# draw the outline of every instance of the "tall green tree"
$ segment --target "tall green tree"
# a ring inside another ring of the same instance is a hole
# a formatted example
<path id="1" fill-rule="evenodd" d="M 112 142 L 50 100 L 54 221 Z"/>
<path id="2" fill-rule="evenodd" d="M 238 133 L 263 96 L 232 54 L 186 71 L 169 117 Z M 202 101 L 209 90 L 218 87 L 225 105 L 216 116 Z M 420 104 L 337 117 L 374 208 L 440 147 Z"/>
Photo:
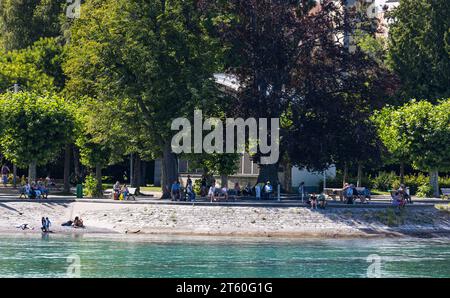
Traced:
<path id="1" fill-rule="evenodd" d="M 363 146 L 354 145 L 352 154 L 335 146 L 340 143 L 348 144 L 347 140 L 351 137 L 353 142 L 358 137 L 360 143 L 370 145 L 373 129 L 367 131 L 361 124 L 367 124 L 369 110 L 384 97 L 385 86 L 380 82 L 384 72 L 376 61 L 358 49 L 355 53 L 350 53 L 347 41 L 349 34 L 357 28 L 361 31 L 373 29 L 370 24 L 366 26 L 363 22 L 364 15 L 346 7 L 346 1 L 276 1 L 242 0 L 218 1 L 202 1 L 213 11 L 218 11 L 216 19 L 218 31 L 228 49 L 226 57 L 227 71 L 237 76 L 241 84 L 241 89 L 238 95 L 239 105 L 238 115 L 243 117 L 266 118 L 289 118 L 289 125 L 282 125 L 280 132 L 280 157 L 287 151 L 291 164 L 316 170 L 322 170 L 346 157 L 362 160 L 359 156 L 375 151 L 373 146 L 364 146 L 365 153 L 355 151 Z M 259 182 L 270 181 L 277 185 L 278 177 L 278 163 L 269 165 L 260 164 Z M 261 154 L 257 154 L 253 158 L 258 162 Z M 369 132 L 362 136 L 361 132 Z"/>
<path id="2" fill-rule="evenodd" d="M 394 154 L 398 154 L 402 157 L 407 155 L 411 161 L 414 168 L 423 171 L 428 171 L 430 174 L 430 183 L 433 188 L 434 196 L 439 197 L 438 172 L 450 170 L 450 150 L 448 149 L 450 145 L 450 98 L 435 105 L 427 101 L 412 101 L 399 108 L 389 107 L 385 108 L 375 116 L 381 138 L 385 143 L 387 148 L 391 148 Z M 392 145 L 393 141 L 398 144 Z"/>
<path id="3" fill-rule="evenodd" d="M 74 131 L 74 117 L 68 104 L 61 98 L 55 95 L 41 95 L 31 92 L 25 92 L 13 93 L 9 92 L 0 95 L 0 132 L 2 136 L 0 139 L 0 147 L 6 158 L 19 166 L 29 166 L 29 177 L 31 181 L 36 181 L 36 165 L 44 165 L 53 159 L 56 155 L 60 153 L 66 143 L 73 137 Z"/>
<path id="4" fill-rule="evenodd" d="M 61 33 L 61 26 L 60 17 L 63 12 L 66 5 L 66 1 L 56 0 L 2 0 L 0 3 L 0 49 L 7 51 L 26 48 L 31 45 L 42 37 L 58 37 Z"/>
<path id="5" fill-rule="evenodd" d="M 68 90 L 73 94 L 86 93 L 98 100 L 111 100 L 117 102 L 128 99 L 135 103 L 134 108 L 139 113 L 135 119 L 145 124 L 149 141 L 155 145 L 156 153 L 163 157 L 163 186 L 178 178 L 177 156 L 171 151 L 171 138 L 174 133 L 170 128 L 172 120 L 179 117 L 193 116 L 194 108 L 209 105 L 214 99 L 216 87 L 212 79 L 214 73 L 217 69 L 217 57 L 221 51 L 220 45 L 209 36 L 207 28 L 208 21 L 196 7 L 197 1 L 165 0 L 102 1 L 92 0 L 83 5 L 81 18 L 76 20 L 72 26 L 69 54 L 69 58 L 65 64 L 65 72 L 69 75 Z"/>
<path id="6" fill-rule="evenodd" d="M 128 139 L 121 126 L 120 119 L 116 116 L 121 112 L 119 108 L 115 106 L 110 102 L 101 104 L 90 98 L 85 97 L 80 99 L 76 112 L 77 130 L 75 143 L 79 148 L 81 163 L 94 171 L 97 182 L 97 189 L 96 193 L 102 195 L 102 170 L 107 166 L 119 162 L 127 147 Z"/>
<path id="7" fill-rule="evenodd" d="M 19 84 L 21 88 L 30 91 L 45 93 L 46 92 L 57 92 L 63 89 L 65 78 L 61 66 L 63 59 L 63 46 L 54 38 L 44 38 L 37 41 L 31 46 L 24 49 L 10 51 L 0 55 L 0 92 L 5 92 L 15 84 Z"/>
<path id="8" fill-rule="evenodd" d="M 417 98 L 425 98 L 432 101 L 442 98 L 448 98 L 450 94 L 450 7 L 447 0 L 402 0 L 399 5 L 392 13 L 392 23 L 389 30 L 389 55 L 393 68 L 400 78 L 402 84 L 404 99 Z"/>

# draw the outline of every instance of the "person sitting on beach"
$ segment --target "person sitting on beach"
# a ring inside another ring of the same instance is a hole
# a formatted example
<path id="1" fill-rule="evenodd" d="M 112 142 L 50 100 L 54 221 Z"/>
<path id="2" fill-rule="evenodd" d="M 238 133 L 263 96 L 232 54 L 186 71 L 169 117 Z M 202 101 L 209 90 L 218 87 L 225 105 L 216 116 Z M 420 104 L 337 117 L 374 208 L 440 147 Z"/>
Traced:
<path id="1" fill-rule="evenodd" d="M 203 176 L 201 180 L 200 187 L 200 196 L 203 197 L 207 195 L 208 190 L 207 185 L 207 181 L 205 176 Z"/>
<path id="2" fill-rule="evenodd" d="M 195 201 L 196 196 L 195 193 L 194 188 L 193 190 L 192 180 L 188 180 L 188 182 L 186 188 L 186 192 L 189 200 L 191 201 Z"/>
<path id="3" fill-rule="evenodd" d="M 252 188 L 250 183 L 247 183 L 246 187 L 242 190 L 242 195 L 245 196 L 251 196 L 252 194 Z"/>
<path id="4" fill-rule="evenodd" d="M 26 230 L 31 228 L 27 226 L 29 225 L 25 223 L 26 224 L 22 224 L 16 227 L 19 228 L 23 230 Z"/>
<path id="5" fill-rule="evenodd" d="M 348 185 L 346 182 L 346 186 L 345 184 L 343 192 L 347 204 L 353 204 L 354 198 L 353 200 L 354 188 L 353 189 L 352 185 Z"/>
<path id="6" fill-rule="evenodd" d="M 171 188 L 171 193 L 172 201 L 176 201 L 180 200 L 180 194 L 181 188 L 179 180 L 175 180 L 172 185 Z"/>
<path id="7" fill-rule="evenodd" d="M 116 182 L 113 187 L 113 197 L 114 195 L 113 199 L 118 201 L 120 193 L 121 189 L 121 186 L 119 181 L 116 181 Z"/>
<path id="8" fill-rule="evenodd" d="M 121 189 L 120 191 L 122 196 L 123 200 L 127 200 L 128 199 L 129 191 L 129 190 L 126 184 L 124 184 Z"/>
<path id="9" fill-rule="evenodd" d="M 213 180 L 208 192 L 208 199 L 210 199 L 210 202 L 216 201 L 216 191 L 215 180 Z"/>
<path id="10" fill-rule="evenodd" d="M 46 188 L 43 181 L 41 180 L 40 180 L 37 185 L 37 189 L 40 191 L 42 198 L 47 198 L 49 193 L 49 192 L 48 188 Z"/>
<path id="11" fill-rule="evenodd" d="M 311 194 L 307 202 L 305 203 L 308 205 L 313 209 L 317 209 L 317 198 L 316 194 L 312 193 L 314 194 Z"/>
<path id="12" fill-rule="evenodd" d="M 364 199 L 365 203 L 367 198 L 370 202 L 371 198 L 371 193 L 370 191 L 366 186 L 360 195 L 364 196 Z"/>
<path id="13" fill-rule="evenodd" d="M 77 216 L 76 218 L 75 216 L 75 218 L 72 225 L 75 228 L 84 228 L 83 220 Z"/>
<path id="14" fill-rule="evenodd" d="M 28 182 L 24 185 L 23 190 L 24 194 L 26 194 L 30 199 L 34 199 L 35 197 L 35 195 L 33 189 L 32 189 L 30 184 Z"/>
<path id="15" fill-rule="evenodd" d="M 264 191 L 265 195 L 268 199 L 270 199 L 273 189 L 271 184 L 270 181 L 267 181 L 264 187 Z"/>
<path id="16" fill-rule="evenodd" d="M 32 181 L 31 188 L 34 193 L 34 198 L 36 198 L 40 199 L 42 197 L 42 193 L 39 189 L 39 188 L 35 182 L 33 182 Z"/>
<path id="17" fill-rule="evenodd" d="M 220 193 L 221 197 L 223 195 L 226 201 L 228 201 L 228 188 L 225 186 L 224 186 L 220 189 Z"/>
<path id="18" fill-rule="evenodd" d="M 406 205 L 406 201 L 402 195 L 399 191 L 396 191 L 393 197 L 393 199 L 392 203 L 394 207 L 402 208 Z"/>
<path id="19" fill-rule="evenodd" d="M 411 198 L 408 193 L 408 191 L 405 185 L 403 184 L 401 184 L 398 190 L 397 190 L 401 196 L 402 196 L 405 201 L 405 203 L 408 202 L 408 203 L 412 203 Z"/>
<path id="20" fill-rule="evenodd" d="M 234 186 L 234 193 L 236 196 L 240 196 L 241 194 L 241 188 L 239 184 L 239 182 L 236 182 Z"/>
<path id="21" fill-rule="evenodd" d="M 322 193 L 318 196 L 319 208 L 324 209 L 325 209 L 327 201 L 326 203 L 326 196 Z"/>

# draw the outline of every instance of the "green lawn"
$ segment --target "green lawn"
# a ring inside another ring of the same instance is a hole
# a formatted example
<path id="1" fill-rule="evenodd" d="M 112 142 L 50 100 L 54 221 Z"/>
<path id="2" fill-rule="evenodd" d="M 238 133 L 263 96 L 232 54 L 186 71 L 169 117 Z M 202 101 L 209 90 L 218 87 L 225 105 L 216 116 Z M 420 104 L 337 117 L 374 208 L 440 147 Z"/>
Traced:
<path id="1" fill-rule="evenodd" d="M 143 191 L 148 191 L 157 192 L 161 191 L 161 187 L 159 187 L 151 185 L 148 185 L 144 187 L 140 187 L 140 190 Z M 103 190 L 110 189 L 112 189 L 114 184 L 104 183 L 102 185 Z"/>
<path id="2" fill-rule="evenodd" d="M 372 191 L 371 189 L 371 194 L 374 195 L 390 195 L 390 192 L 386 191 L 376 190 L 378 189 L 373 189 Z"/>
<path id="3" fill-rule="evenodd" d="M 161 190 L 161 188 L 162 187 L 158 186 L 149 185 L 145 187 L 141 187 L 140 189 L 141 191 L 145 191 L 160 192 Z"/>

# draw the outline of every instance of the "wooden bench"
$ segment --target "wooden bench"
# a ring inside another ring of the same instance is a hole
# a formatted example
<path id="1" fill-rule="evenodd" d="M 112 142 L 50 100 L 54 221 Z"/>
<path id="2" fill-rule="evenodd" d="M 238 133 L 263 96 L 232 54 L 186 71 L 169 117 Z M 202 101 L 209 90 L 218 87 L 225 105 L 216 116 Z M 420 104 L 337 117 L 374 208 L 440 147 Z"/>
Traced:
<path id="1" fill-rule="evenodd" d="M 441 190 L 443 198 L 450 199 L 450 188 L 441 188 Z"/>
<path id="2" fill-rule="evenodd" d="M 324 188 L 324 190 L 323 191 L 326 196 L 330 197 L 335 201 L 336 201 L 336 197 L 339 196 L 339 200 L 342 201 L 343 201 L 343 189 L 339 188 L 341 189 L 328 188 Z"/>
<path id="3" fill-rule="evenodd" d="M 131 199 L 136 200 L 136 197 L 135 196 L 137 195 L 136 191 L 137 193 L 137 188 L 128 188 L 129 192 L 128 194 L 128 198 L 133 198 Z"/>

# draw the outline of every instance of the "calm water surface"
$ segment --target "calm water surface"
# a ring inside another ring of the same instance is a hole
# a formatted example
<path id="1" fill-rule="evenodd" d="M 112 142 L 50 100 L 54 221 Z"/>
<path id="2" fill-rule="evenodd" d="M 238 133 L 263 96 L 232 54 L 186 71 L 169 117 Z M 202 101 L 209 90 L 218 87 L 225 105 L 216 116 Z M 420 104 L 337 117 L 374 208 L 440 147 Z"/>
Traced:
<path id="1" fill-rule="evenodd" d="M 367 277 L 368 255 L 379 255 L 381 277 L 450 277 L 450 239 L 380 239 L 332 240 L 297 240 L 265 239 L 160 237 L 143 238 L 139 236 L 115 237 L 107 236 L 16 235 L 12 236 L 0 236 L 0 277 L 68 277 L 67 269 L 70 264 L 69 256 L 80 258 L 80 277 Z"/>

